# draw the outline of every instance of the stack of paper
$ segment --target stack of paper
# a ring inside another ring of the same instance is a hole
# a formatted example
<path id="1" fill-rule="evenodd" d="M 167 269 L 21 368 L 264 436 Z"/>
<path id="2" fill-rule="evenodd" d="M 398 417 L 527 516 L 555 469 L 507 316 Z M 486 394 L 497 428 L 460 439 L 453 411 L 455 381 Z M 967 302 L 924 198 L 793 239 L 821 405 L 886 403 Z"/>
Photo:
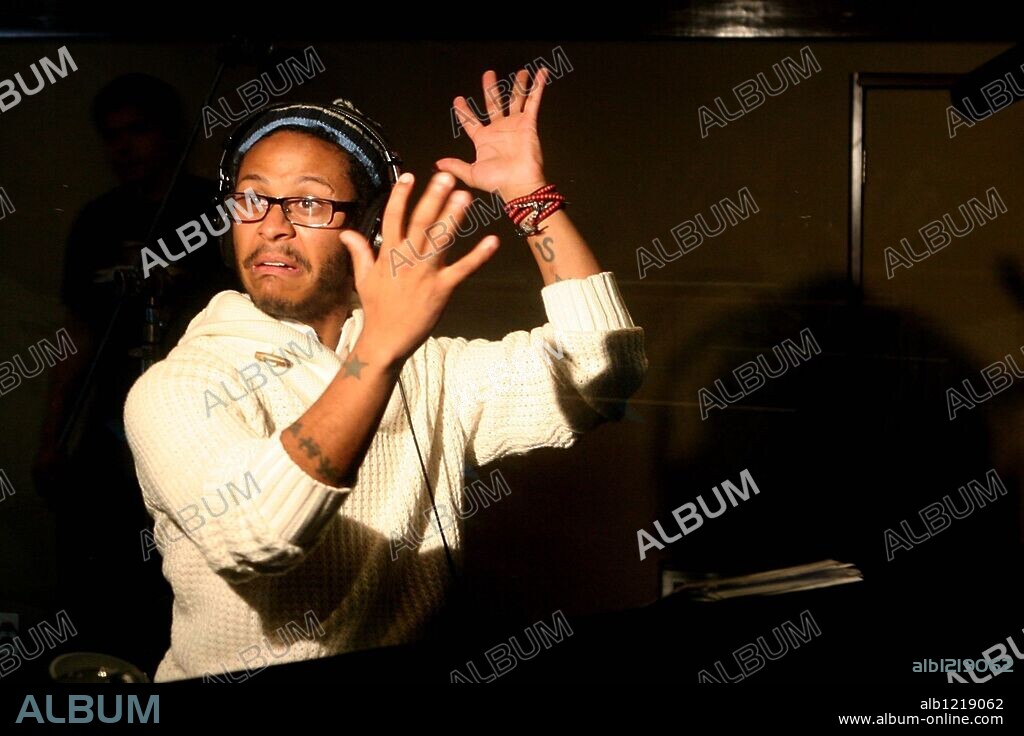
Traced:
<path id="1" fill-rule="evenodd" d="M 716 601 L 747 596 L 773 595 L 811 589 L 834 586 L 863 580 L 863 574 L 850 563 L 843 563 L 833 560 L 826 560 L 820 562 L 732 577 L 719 577 L 715 575 L 704 575 L 697 578 L 683 573 L 667 572 L 663 580 L 663 596 L 681 593 L 696 601 Z"/>

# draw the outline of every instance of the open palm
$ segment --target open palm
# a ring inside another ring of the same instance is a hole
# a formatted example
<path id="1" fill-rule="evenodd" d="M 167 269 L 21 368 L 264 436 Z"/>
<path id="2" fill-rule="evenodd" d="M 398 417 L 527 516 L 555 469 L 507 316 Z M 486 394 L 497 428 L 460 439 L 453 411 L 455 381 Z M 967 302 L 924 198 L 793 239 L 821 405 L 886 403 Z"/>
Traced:
<path id="1" fill-rule="evenodd" d="M 509 99 L 507 113 L 503 108 L 495 72 L 487 69 L 483 76 L 484 96 L 489 123 L 485 124 L 476 116 L 462 95 L 455 98 L 453 107 L 475 148 L 476 160 L 471 164 L 456 158 L 444 158 L 437 162 L 438 169 L 452 173 L 470 187 L 488 191 L 505 193 L 509 190 L 543 184 L 543 160 L 537 129 L 537 120 L 540 103 L 548 75 L 547 68 L 541 68 L 534 77 L 532 86 L 528 87 L 529 71 L 525 69 L 518 72 Z"/>

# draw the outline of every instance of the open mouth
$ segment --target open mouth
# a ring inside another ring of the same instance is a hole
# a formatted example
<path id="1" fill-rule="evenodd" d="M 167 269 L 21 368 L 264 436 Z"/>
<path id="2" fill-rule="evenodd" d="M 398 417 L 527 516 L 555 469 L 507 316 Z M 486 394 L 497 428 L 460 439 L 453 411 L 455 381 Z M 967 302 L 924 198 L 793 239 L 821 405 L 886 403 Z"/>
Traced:
<path id="1" fill-rule="evenodd" d="M 286 276 L 291 275 L 298 275 L 301 269 L 293 262 L 287 259 L 275 258 L 265 258 L 255 262 L 252 268 L 254 273 L 259 274 L 273 274 Z"/>

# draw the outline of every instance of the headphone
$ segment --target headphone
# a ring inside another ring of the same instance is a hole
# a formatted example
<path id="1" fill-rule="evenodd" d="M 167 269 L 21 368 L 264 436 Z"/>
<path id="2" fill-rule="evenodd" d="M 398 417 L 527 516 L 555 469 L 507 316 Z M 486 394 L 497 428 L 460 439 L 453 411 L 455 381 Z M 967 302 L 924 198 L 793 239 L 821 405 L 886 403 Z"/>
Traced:
<path id="1" fill-rule="evenodd" d="M 228 194 L 234 191 L 234 177 L 242 158 L 255 143 L 280 128 L 298 126 L 307 130 L 314 129 L 326 134 L 337 145 L 347 151 L 356 164 L 361 165 L 371 181 L 372 190 L 365 207 L 358 215 L 352 228 L 360 232 L 377 252 L 382 244 L 381 225 L 384 209 L 401 172 L 400 167 L 402 160 L 386 139 L 381 124 L 359 111 L 348 99 L 337 98 L 328 106 L 303 103 L 279 103 L 263 108 L 246 119 L 226 138 L 218 169 L 218 206 L 223 204 Z M 416 436 L 404 386 L 400 374 L 398 382 L 409 426 L 442 540 L 448 566 L 454 580 L 458 582 L 459 578 L 436 506 L 435 496 Z M 226 265 L 233 269 L 235 258 L 231 227 L 220 238 L 221 253 Z"/>
<path id="2" fill-rule="evenodd" d="M 263 108 L 246 119 L 226 138 L 218 169 L 217 184 L 218 205 L 223 204 L 226 196 L 234 190 L 234 178 L 242 158 L 255 143 L 278 129 L 299 127 L 324 132 L 363 169 L 370 179 L 372 190 L 363 210 L 352 227 L 366 237 L 376 251 L 382 243 L 381 221 L 391 190 L 401 173 L 402 159 L 386 140 L 381 124 L 359 111 L 348 99 L 337 98 L 328 106 L 305 103 L 279 103 Z M 227 266 L 235 268 L 233 246 L 230 230 L 221 237 L 221 253 Z"/>

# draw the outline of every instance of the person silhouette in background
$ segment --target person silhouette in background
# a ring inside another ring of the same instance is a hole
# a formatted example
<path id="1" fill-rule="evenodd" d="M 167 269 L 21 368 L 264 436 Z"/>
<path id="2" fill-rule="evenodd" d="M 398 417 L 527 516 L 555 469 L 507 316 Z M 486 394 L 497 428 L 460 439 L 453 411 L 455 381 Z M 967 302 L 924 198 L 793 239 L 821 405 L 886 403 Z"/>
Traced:
<path id="1" fill-rule="evenodd" d="M 150 522 L 141 501 L 123 426 L 122 409 L 130 386 L 140 374 L 147 298 L 155 295 L 164 327 L 151 347 L 157 359 L 176 343 L 188 322 L 214 294 L 235 284 L 216 248 L 200 248 L 165 269 L 157 267 L 144 279 L 134 279 L 142 288 L 129 288 L 69 438 L 62 445 L 59 441 L 125 286 L 125 276 L 141 264 L 141 253 L 174 174 L 185 140 L 185 119 L 179 95 L 168 83 L 148 75 L 130 72 L 106 84 L 92 101 L 92 119 L 118 186 L 86 204 L 73 222 L 66 248 L 60 296 L 64 309 L 64 324 L 78 352 L 54 367 L 33 475 L 39 493 L 57 516 L 58 597 L 79 629 L 75 647 L 89 646 L 146 665 L 166 647 L 134 633 L 131 620 L 145 621 L 147 632 L 166 632 L 166 625 L 152 625 L 152 619 L 169 621 L 170 594 L 155 561 L 143 559 L 139 534 Z M 174 184 L 152 242 L 162 237 L 172 252 L 181 251 L 175 229 L 212 210 L 216 188 L 211 181 L 182 172 Z"/>

